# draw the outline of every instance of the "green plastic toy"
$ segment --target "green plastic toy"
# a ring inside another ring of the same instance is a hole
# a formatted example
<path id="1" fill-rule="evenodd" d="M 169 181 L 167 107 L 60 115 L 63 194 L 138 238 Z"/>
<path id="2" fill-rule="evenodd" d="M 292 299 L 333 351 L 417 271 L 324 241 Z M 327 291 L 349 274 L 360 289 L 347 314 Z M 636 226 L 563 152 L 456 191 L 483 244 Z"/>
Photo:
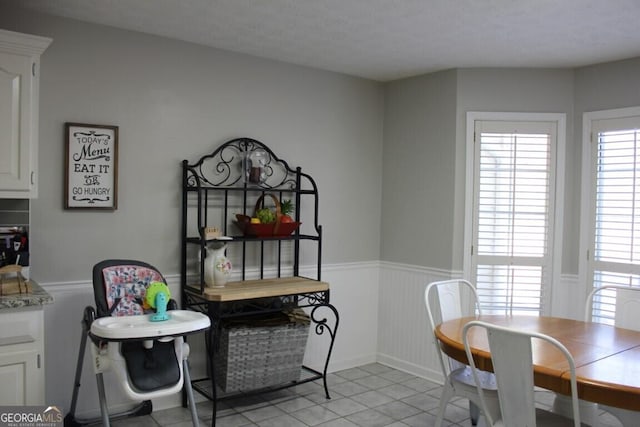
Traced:
<path id="1" fill-rule="evenodd" d="M 155 322 L 169 320 L 170 316 L 167 312 L 167 306 L 168 302 L 171 297 L 170 291 L 167 285 L 162 282 L 151 282 L 146 291 L 145 301 L 147 305 L 156 310 L 156 313 L 151 316 L 150 321 Z"/>

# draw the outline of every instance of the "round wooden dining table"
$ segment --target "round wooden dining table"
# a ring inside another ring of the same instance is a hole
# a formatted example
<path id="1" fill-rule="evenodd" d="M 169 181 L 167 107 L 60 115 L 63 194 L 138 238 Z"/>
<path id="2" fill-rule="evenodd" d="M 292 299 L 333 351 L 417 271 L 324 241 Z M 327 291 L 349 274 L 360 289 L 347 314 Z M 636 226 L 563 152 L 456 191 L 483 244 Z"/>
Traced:
<path id="1" fill-rule="evenodd" d="M 435 333 L 442 349 L 446 354 L 462 363 L 468 364 L 461 334 L 463 326 L 471 320 L 480 320 L 498 325 L 543 333 L 555 338 L 565 345 L 575 359 L 578 394 L 580 399 L 627 410 L 640 411 L 640 332 L 598 323 L 587 322 L 561 318 L 540 316 L 525 316 L 483 315 L 483 316 L 459 318 L 444 322 L 436 327 Z M 569 366 L 560 352 L 545 341 L 534 340 L 532 346 L 534 369 L 534 381 L 537 386 L 565 395 L 570 395 L 570 381 Z M 486 371 L 492 371 L 491 358 L 485 331 L 478 328 L 470 328 L 469 333 L 469 341 L 477 368 Z"/>

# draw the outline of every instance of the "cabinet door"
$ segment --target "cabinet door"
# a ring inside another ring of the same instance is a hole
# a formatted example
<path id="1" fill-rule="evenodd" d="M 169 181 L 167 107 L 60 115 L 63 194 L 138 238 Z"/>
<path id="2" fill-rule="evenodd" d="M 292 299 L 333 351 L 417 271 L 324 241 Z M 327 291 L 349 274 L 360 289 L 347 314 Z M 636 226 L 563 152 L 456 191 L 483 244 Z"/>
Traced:
<path id="1" fill-rule="evenodd" d="M 0 406 L 7 405 L 40 405 L 44 404 L 42 394 L 43 385 L 40 380 L 38 361 L 38 351 L 31 351 L 0 353 L 0 385 Z"/>
<path id="2" fill-rule="evenodd" d="M 32 184 L 32 141 L 33 108 L 32 101 L 33 84 L 32 67 L 31 57 L 12 53 L 0 52 L 0 190 L 17 191 L 29 191 Z"/>

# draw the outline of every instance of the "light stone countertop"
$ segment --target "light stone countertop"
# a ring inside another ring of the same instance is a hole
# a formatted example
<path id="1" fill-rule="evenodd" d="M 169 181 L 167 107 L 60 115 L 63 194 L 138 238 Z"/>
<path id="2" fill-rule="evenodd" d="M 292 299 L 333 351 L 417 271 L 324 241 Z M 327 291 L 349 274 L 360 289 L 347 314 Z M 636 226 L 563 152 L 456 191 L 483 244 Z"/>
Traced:
<path id="1" fill-rule="evenodd" d="M 54 301 L 52 296 L 48 293 L 36 282 L 30 279 L 29 281 L 32 287 L 32 293 L 10 295 L 6 296 L 0 296 L 0 310 L 5 309 L 17 308 L 33 306 L 41 306 L 47 304 L 52 304 Z"/>

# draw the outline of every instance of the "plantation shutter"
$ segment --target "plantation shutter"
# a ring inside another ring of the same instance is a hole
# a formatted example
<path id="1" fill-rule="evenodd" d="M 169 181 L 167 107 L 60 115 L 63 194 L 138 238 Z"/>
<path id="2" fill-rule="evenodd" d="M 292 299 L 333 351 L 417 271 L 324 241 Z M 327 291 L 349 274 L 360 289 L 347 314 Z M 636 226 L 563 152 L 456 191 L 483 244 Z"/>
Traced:
<path id="1" fill-rule="evenodd" d="M 593 120 L 591 131 L 591 202 L 590 217 L 592 222 L 587 277 L 591 280 L 594 287 L 610 284 L 633 286 L 640 286 L 640 117 L 625 117 L 627 118 Z M 593 315 L 594 320 L 613 325 L 616 309 L 616 291 L 608 292 L 604 290 L 600 298 L 594 302 Z"/>
<path id="2" fill-rule="evenodd" d="M 474 205 L 472 270 L 483 312 L 490 314 L 540 314 L 550 280 L 551 257 L 550 252 L 551 230 L 550 221 L 554 197 L 554 144 L 556 137 L 556 124 L 552 122 L 523 122 L 475 121 Z"/>

